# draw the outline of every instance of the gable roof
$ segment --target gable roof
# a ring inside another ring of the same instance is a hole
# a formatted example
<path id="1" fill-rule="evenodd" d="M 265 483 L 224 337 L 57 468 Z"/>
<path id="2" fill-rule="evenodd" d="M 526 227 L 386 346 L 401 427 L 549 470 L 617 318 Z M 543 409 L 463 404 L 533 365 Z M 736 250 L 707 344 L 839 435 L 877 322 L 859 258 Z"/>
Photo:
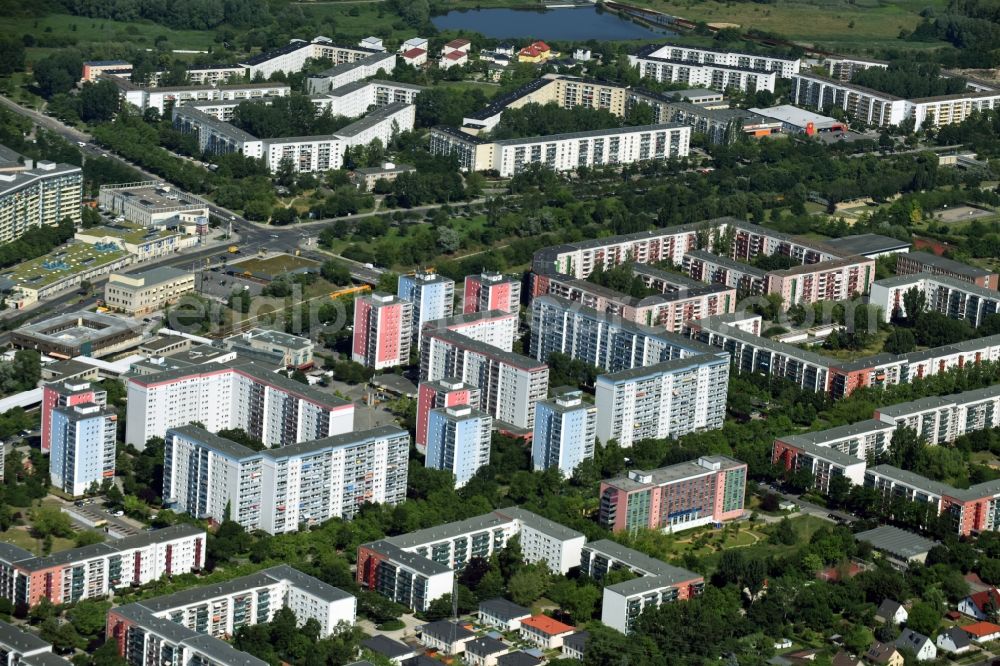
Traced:
<path id="1" fill-rule="evenodd" d="M 991 601 L 996 608 L 1000 609 L 1000 592 L 995 588 L 991 588 L 970 595 L 968 598 L 975 608 L 981 612 L 985 612 L 986 605 Z"/>
<path id="2" fill-rule="evenodd" d="M 443 641 L 455 642 L 474 638 L 475 634 L 459 624 L 448 620 L 440 620 L 423 625 L 421 628 L 422 633 Z"/>
<path id="3" fill-rule="evenodd" d="M 982 638 L 993 634 L 1000 633 L 1000 625 L 989 622 L 982 621 L 958 627 L 968 635 L 976 639 Z"/>
<path id="4" fill-rule="evenodd" d="M 939 635 L 939 639 L 945 636 L 949 638 L 956 649 L 962 649 L 971 645 L 971 640 L 968 634 L 965 632 L 963 627 L 954 626 L 947 629 Z"/>
<path id="5" fill-rule="evenodd" d="M 504 620 L 508 620 L 525 617 L 531 615 L 531 610 L 503 598 L 496 598 L 494 599 L 486 600 L 479 603 L 479 609 L 480 613 L 485 612 L 493 616 Z"/>
<path id="6" fill-rule="evenodd" d="M 887 663 L 898 651 L 893 643 L 883 643 L 879 641 L 875 641 L 866 653 L 866 657 L 873 662 L 881 664 Z"/>
<path id="7" fill-rule="evenodd" d="M 894 643 L 898 647 L 903 647 L 912 649 L 918 652 L 930 639 L 926 636 L 910 629 L 904 629 Z"/>
<path id="8" fill-rule="evenodd" d="M 549 636 L 554 636 L 565 633 L 575 631 L 575 627 L 566 624 L 545 615 L 536 615 L 521 621 L 522 627 L 529 627 Z"/>
<path id="9" fill-rule="evenodd" d="M 376 635 L 362 641 L 361 645 L 376 653 L 384 656 L 390 659 L 413 655 L 415 651 L 407 645 L 382 635 Z"/>
<path id="10" fill-rule="evenodd" d="M 832 666 L 859 666 L 862 662 L 859 658 L 848 654 L 845 650 L 841 650 L 836 653 L 831 662 Z"/>
<path id="11" fill-rule="evenodd" d="M 903 607 L 901 604 L 891 599 L 885 598 L 879 606 L 876 615 L 887 621 L 894 618 L 899 609 Z"/>

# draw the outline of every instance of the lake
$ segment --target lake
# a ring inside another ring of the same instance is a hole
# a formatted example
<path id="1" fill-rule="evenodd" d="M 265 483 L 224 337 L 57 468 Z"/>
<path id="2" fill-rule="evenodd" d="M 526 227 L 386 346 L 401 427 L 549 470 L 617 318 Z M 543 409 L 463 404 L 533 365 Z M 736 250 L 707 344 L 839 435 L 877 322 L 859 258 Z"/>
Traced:
<path id="1" fill-rule="evenodd" d="M 581 7 L 577 8 L 561 8 L 541 11 L 508 9 L 501 8 L 451 11 L 443 15 L 432 17 L 433 24 L 440 30 L 464 30 L 477 32 L 487 37 L 501 39 L 525 39 L 580 41 L 594 39 L 605 41 L 655 38 L 675 33 L 662 29 L 652 29 L 624 19 L 612 13 L 598 11 L 596 7 Z"/>

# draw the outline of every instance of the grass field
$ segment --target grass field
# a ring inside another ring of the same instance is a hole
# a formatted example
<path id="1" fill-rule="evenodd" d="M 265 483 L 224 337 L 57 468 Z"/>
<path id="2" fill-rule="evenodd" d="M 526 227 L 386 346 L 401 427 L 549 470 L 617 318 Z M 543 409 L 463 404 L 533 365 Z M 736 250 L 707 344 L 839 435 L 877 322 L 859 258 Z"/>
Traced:
<path id="1" fill-rule="evenodd" d="M 897 40 L 900 30 L 911 30 L 922 20 L 918 12 L 927 7 L 942 8 L 946 3 L 942 0 L 855 0 L 783 0 L 779 3 L 763 4 L 748 2 L 729 3 L 712 0 L 633 0 L 634 4 L 646 6 L 670 14 L 697 21 L 738 24 L 743 30 L 753 28 L 780 34 L 790 39 L 826 46 L 834 50 L 843 48 L 861 51 L 890 44 L 897 47 L 925 48 L 932 45 Z"/>
<path id="2" fill-rule="evenodd" d="M 26 55 L 29 63 L 47 53 L 48 49 L 75 45 L 79 49 L 91 44 L 126 45 L 153 48 L 158 37 L 166 38 L 169 49 L 206 51 L 214 45 L 213 31 L 175 30 L 147 22 L 128 23 L 102 19 L 94 19 L 63 14 L 52 14 L 42 18 L 20 17 L 4 17 L 4 33 L 14 35 L 32 34 L 37 41 L 37 48 L 29 49 Z"/>
<path id="3" fill-rule="evenodd" d="M 0 542 L 12 544 L 38 555 L 42 553 L 41 547 L 43 542 L 31 536 L 26 526 L 16 526 L 4 532 L 0 532 Z M 56 552 L 66 550 L 74 547 L 74 540 L 59 538 L 54 538 L 52 545 L 52 552 Z"/>

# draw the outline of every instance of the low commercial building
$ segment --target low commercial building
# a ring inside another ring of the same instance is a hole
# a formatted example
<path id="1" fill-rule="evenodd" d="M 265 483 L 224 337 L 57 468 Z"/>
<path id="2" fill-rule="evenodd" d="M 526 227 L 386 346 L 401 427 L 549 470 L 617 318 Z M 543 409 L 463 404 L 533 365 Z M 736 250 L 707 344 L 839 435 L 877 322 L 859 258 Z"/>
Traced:
<path id="1" fill-rule="evenodd" d="M 59 315 L 34 324 L 23 326 L 11 332 L 11 343 L 15 348 L 36 350 L 43 354 L 65 359 L 83 356 L 98 358 L 126 351 L 139 345 L 143 338 L 140 324 L 134 320 L 106 314 L 81 311 Z"/>
<path id="2" fill-rule="evenodd" d="M 351 432 L 353 428 L 354 407 L 351 403 L 277 373 L 270 367 L 251 361 L 225 359 L 215 362 L 193 364 L 152 374 L 127 378 L 126 442 L 142 449 L 150 437 L 165 437 L 170 429 L 196 422 L 213 432 L 223 429 L 239 428 L 266 445 L 280 447 Z"/>
<path id="3" fill-rule="evenodd" d="M 261 530 L 273 535 L 297 531 L 301 525 L 316 525 L 332 518 L 351 519 L 365 503 L 396 504 L 405 499 L 409 433 L 392 425 L 290 444 L 279 448 L 255 451 L 190 424 L 169 430 L 166 435 L 163 492 L 165 504 L 197 517 L 221 522 L 229 510 L 233 519 L 249 531 Z"/>
<path id="4" fill-rule="evenodd" d="M 638 577 L 631 580 L 604 587 L 601 622 L 625 634 L 631 632 L 639 615 L 646 609 L 677 601 L 684 601 L 702 593 L 704 589 L 704 578 L 700 575 L 650 557 L 609 540 L 600 540 L 588 544 L 583 548 L 580 567 L 582 573 L 600 582 L 611 571 L 618 569 L 627 569 Z"/>
<path id="5" fill-rule="evenodd" d="M 361 545 L 358 550 L 357 577 L 358 584 L 418 611 L 426 610 L 432 601 L 453 591 L 454 571 L 460 571 L 474 558 L 486 559 L 503 548 L 513 536 L 518 535 L 526 563 L 545 562 L 554 574 L 563 575 L 580 563 L 580 554 L 585 542 L 584 535 L 524 509 L 512 507 L 465 520 L 429 528 Z"/>
<path id="6" fill-rule="evenodd" d="M 649 160 L 662 160 L 686 157 L 689 153 L 691 127 L 668 123 L 662 124 L 613 128 L 543 136 L 487 141 L 454 128 L 438 127 L 431 130 L 430 147 L 432 154 L 456 156 L 463 171 L 494 171 L 502 177 L 511 177 L 533 164 L 539 164 L 556 171 L 568 171 L 583 167 L 628 164 Z"/>
<path id="7" fill-rule="evenodd" d="M 826 245 L 847 255 L 859 255 L 874 259 L 886 256 L 908 253 L 911 246 L 910 240 L 904 241 L 882 235 L 869 233 L 848 236 L 824 241 Z M 899 260 L 897 256 L 897 265 Z"/>
<path id="8" fill-rule="evenodd" d="M 223 342 L 224 347 L 242 354 L 251 354 L 255 351 L 268 353 L 276 358 L 287 368 L 304 369 L 311 367 L 313 363 L 314 343 L 311 339 L 282 332 L 255 327 L 245 332 L 228 337 Z"/>
<path id="9" fill-rule="evenodd" d="M 685 462 L 651 471 L 633 470 L 625 477 L 602 481 L 600 491 L 599 522 L 606 528 L 616 532 L 644 529 L 675 531 L 738 519 L 744 515 L 744 499 L 747 477 L 747 464 L 726 456 L 704 456 L 695 461 Z"/>
<path id="10" fill-rule="evenodd" d="M 948 277 L 966 282 L 988 289 L 997 290 L 1000 276 L 996 273 L 931 253 L 923 252 L 911 252 L 897 256 L 896 264 L 896 275 L 908 275 L 924 273 L 936 276 Z"/>
<path id="11" fill-rule="evenodd" d="M 183 215 L 208 218 L 209 208 L 207 203 L 195 196 L 176 189 L 172 185 L 158 181 L 145 181 L 132 183 L 101 186 L 98 199 L 100 205 L 111 214 L 123 217 L 129 222 L 146 227 L 162 224 L 173 218 Z"/>
<path id="12" fill-rule="evenodd" d="M 644 439 L 676 438 L 691 432 L 721 428 L 725 417 L 730 358 L 723 352 L 677 359 L 598 376 L 596 382 L 597 436 L 603 442 L 615 441 L 621 446 L 627 448 Z"/>
<path id="13" fill-rule="evenodd" d="M 353 171 L 351 177 L 352 182 L 360 189 L 367 192 L 374 191 L 377 183 L 383 181 L 390 183 L 394 181 L 401 175 L 417 171 L 412 165 L 402 164 L 395 164 L 387 162 L 379 167 L 358 168 Z"/>
<path id="14" fill-rule="evenodd" d="M 109 247 L 117 247 L 134 256 L 136 263 L 165 256 L 195 246 L 199 241 L 198 236 L 185 234 L 183 231 L 164 228 L 156 228 L 124 223 L 78 230 L 73 237 L 78 241 L 94 246 Z M 181 219 L 177 218 L 178 224 L 183 224 Z M 206 225 L 208 219 L 203 217 Z"/>
<path id="15" fill-rule="evenodd" d="M 0 272 L 0 291 L 6 292 L 7 305 L 20 309 L 55 296 L 63 292 L 83 286 L 85 282 L 92 282 L 133 263 L 133 256 L 113 245 L 89 245 L 85 243 L 71 242 L 40 257 L 23 262 Z"/>
<path id="16" fill-rule="evenodd" d="M 895 568 L 905 571 L 913 564 L 922 565 L 926 562 L 927 554 L 940 543 L 890 525 L 883 525 L 876 528 L 854 534 L 856 541 L 869 543 L 874 550 L 884 556 Z"/>
<path id="17" fill-rule="evenodd" d="M 0 595 L 18 608 L 31 609 L 46 600 L 56 605 L 90 599 L 102 599 L 113 591 L 146 584 L 165 577 L 190 573 L 200 570 L 205 562 L 206 535 L 205 530 L 187 523 L 172 526 L 102 543 L 68 550 L 41 557 L 7 543 L 0 550 Z"/>
<path id="18" fill-rule="evenodd" d="M 880 308 L 885 321 L 889 321 L 895 317 L 907 317 L 904 297 L 910 290 L 915 290 L 924 296 L 924 301 L 928 310 L 942 314 L 952 319 L 964 320 L 976 329 L 990 317 L 1000 312 L 1000 291 L 984 287 L 955 278 L 922 273 L 916 274 L 900 275 L 875 282 L 871 289 L 870 302 Z"/>
<path id="19" fill-rule="evenodd" d="M 0 243 L 7 243 L 20 237 L 29 229 L 45 226 L 55 226 L 68 217 L 77 226 L 81 220 L 82 184 L 83 180 L 81 167 L 44 161 L 40 161 L 34 169 L 16 169 L 0 171 Z"/>
<path id="20" fill-rule="evenodd" d="M 177 302 L 182 296 L 195 291 L 195 275 L 190 272 L 165 266 L 128 274 L 111 273 L 105 287 L 105 306 L 113 310 L 123 312 L 131 316 L 139 316 L 161 310 L 168 305 Z"/>
<path id="21" fill-rule="evenodd" d="M 805 134 L 810 136 L 825 132 L 845 132 L 849 130 L 846 124 L 836 119 L 818 114 L 790 105 L 781 105 L 767 108 L 752 108 L 748 111 L 779 121 L 782 125 L 782 130 L 787 133 Z"/>

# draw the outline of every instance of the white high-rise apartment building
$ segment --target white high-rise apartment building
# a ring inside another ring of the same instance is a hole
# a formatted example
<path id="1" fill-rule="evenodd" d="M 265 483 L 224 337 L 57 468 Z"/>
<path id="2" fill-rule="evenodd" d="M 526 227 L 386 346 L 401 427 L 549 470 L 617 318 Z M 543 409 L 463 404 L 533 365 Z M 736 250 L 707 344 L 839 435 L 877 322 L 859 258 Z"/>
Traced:
<path id="1" fill-rule="evenodd" d="M 399 275 L 397 293 L 398 297 L 413 303 L 413 325 L 411 333 L 411 342 L 419 348 L 423 326 L 428 322 L 451 317 L 454 311 L 454 298 L 455 284 L 453 280 L 432 272 L 418 272 L 411 275 Z"/>
<path id="2" fill-rule="evenodd" d="M 213 433 L 222 429 L 239 428 L 268 446 L 281 446 L 350 432 L 353 428 L 353 404 L 269 370 L 262 365 L 238 360 L 232 362 L 212 364 L 167 371 L 156 374 L 129 378 L 126 385 L 127 399 L 126 442 L 142 449 L 150 437 L 164 437 L 169 429 L 197 422 Z"/>
<path id="3" fill-rule="evenodd" d="M 91 487 L 113 479 L 115 470 L 117 415 L 94 403 L 84 403 L 55 409 L 51 411 L 50 456 L 50 478 L 52 485 L 71 495 L 83 495 Z"/>
<path id="4" fill-rule="evenodd" d="M 595 448 L 597 413 L 596 406 L 583 402 L 581 392 L 575 391 L 560 395 L 552 399 L 538 402 L 536 408 L 532 449 L 533 468 L 538 472 L 556 466 L 564 476 L 570 476 L 578 465 L 584 460 L 593 458 Z"/>
<path id="5" fill-rule="evenodd" d="M 728 353 L 712 353 L 599 376 L 596 383 L 597 435 L 604 443 L 614 438 L 621 447 L 631 447 L 634 442 L 644 439 L 675 437 L 694 431 L 721 428 L 724 421 L 728 386 L 730 360 Z"/>
<path id="6" fill-rule="evenodd" d="M 221 521 L 226 515 L 249 530 L 258 529 L 273 534 L 297 531 L 302 524 L 317 524 L 334 517 L 350 519 L 364 503 L 397 503 L 405 499 L 410 435 L 399 427 L 385 426 L 262 451 L 255 451 L 195 426 L 184 426 L 169 430 L 166 439 L 163 490 L 165 501 L 176 509 L 199 517 Z"/>
<path id="7" fill-rule="evenodd" d="M 450 407 L 431 410 L 428 419 L 427 446 L 425 461 L 427 467 L 452 472 L 455 476 L 455 487 L 460 488 L 467 484 L 480 468 L 489 464 L 490 457 L 492 418 L 486 413 L 467 405 L 457 405 Z"/>

